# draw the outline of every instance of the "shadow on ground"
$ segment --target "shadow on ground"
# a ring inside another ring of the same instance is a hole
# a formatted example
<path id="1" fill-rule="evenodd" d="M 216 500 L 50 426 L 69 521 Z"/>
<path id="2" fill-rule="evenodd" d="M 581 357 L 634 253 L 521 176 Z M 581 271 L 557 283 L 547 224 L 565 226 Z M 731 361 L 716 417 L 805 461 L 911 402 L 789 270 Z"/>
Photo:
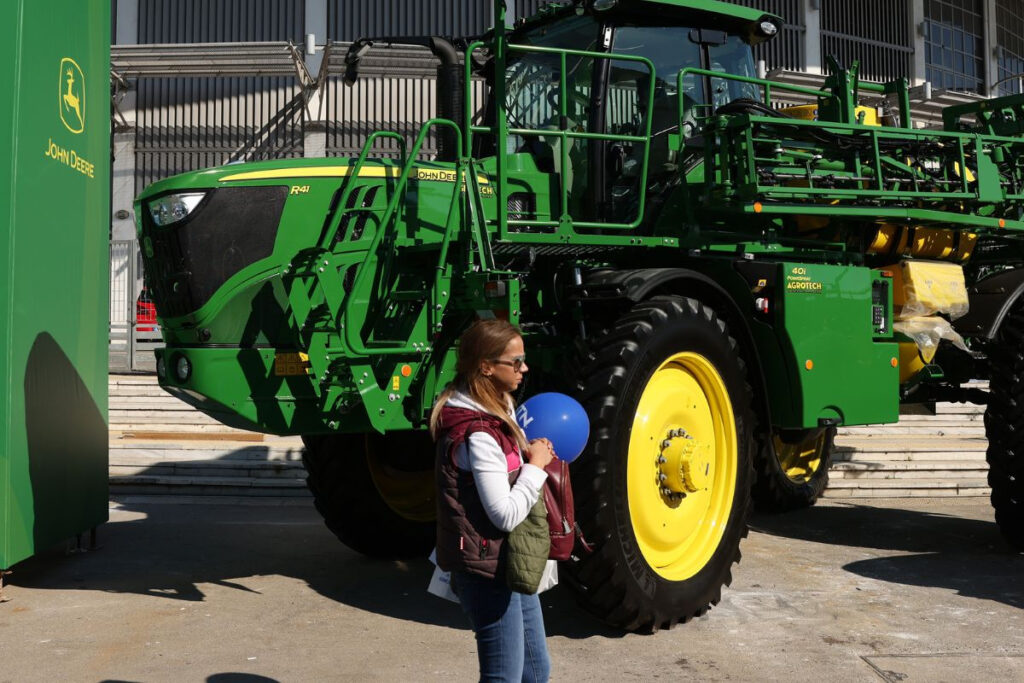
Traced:
<path id="1" fill-rule="evenodd" d="M 19 564 L 8 583 L 33 589 L 88 590 L 145 595 L 164 600 L 204 601 L 204 586 L 216 585 L 254 593 L 240 578 L 263 575 L 279 575 L 298 579 L 323 596 L 343 604 L 392 618 L 458 629 L 469 629 L 460 607 L 425 592 L 434 566 L 426 559 L 404 562 L 370 560 L 343 547 L 325 527 L 310 503 L 306 505 L 193 505 L 134 503 L 124 509 L 145 515 L 127 520 L 117 514 L 99 530 L 99 549 L 69 556 L 63 548 L 46 551 Z M 595 635 L 616 636 L 622 635 L 583 612 L 567 589 L 559 587 L 542 596 L 548 633 L 578 639 Z"/>
<path id="2" fill-rule="evenodd" d="M 805 510 L 777 515 L 758 514 L 752 519 L 751 530 L 776 536 L 826 544 L 878 550 L 897 554 L 851 562 L 843 566 L 843 570 L 871 579 L 905 585 L 946 588 L 964 596 L 991 600 L 1016 607 L 1024 607 L 1024 592 L 1019 579 L 1024 572 L 1024 555 L 1012 551 L 1003 539 L 994 521 L 971 519 L 951 514 L 875 506 L 841 504 L 813 507 Z"/>

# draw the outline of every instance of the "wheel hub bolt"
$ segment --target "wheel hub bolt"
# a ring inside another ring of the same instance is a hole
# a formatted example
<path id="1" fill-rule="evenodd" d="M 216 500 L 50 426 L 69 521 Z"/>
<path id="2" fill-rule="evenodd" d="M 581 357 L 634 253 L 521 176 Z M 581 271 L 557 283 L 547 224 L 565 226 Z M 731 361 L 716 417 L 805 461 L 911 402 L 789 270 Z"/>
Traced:
<path id="1" fill-rule="evenodd" d="M 687 494 L 706 488 L 710 473 L 710 463 L 705 452 L 707 445 L 697 441 L 682 428 L 674 428 L 666 431 L 666 438 L 661 442 L 657 460 L 659 488 L 666 497 L 676 500 L 684 498 Z"/>

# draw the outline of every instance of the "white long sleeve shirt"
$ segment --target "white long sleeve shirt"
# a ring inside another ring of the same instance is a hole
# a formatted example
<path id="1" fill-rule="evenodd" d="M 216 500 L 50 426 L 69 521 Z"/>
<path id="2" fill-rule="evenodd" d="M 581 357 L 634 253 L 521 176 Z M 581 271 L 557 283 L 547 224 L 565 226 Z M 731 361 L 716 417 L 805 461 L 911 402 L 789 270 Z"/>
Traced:
<path id="1" fill-rule="evenodd" d="M 482 505 L 490 521 L 500 530 L 509 532 L 524 520 L 538 499 L 547 474 L 543 469 L 523 461 L 519 476 L 514 485 L 509 485 L 507 460 L 498 443 L 491 435 L 481 432 L 474 432 L 455 451 L 455 464 L 460 470 L 472 472 Z M 449 406 L 485 412 L 486 410 L 464 393 L 457 392 L 446 401 Z"/>

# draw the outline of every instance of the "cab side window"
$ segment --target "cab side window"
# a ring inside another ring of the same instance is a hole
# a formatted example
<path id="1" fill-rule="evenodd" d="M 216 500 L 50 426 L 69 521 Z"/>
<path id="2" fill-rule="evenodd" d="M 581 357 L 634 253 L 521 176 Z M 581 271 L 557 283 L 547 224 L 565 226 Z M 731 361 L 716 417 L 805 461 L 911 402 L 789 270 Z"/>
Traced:
<path id="1" fill-rule="evenodd" d="M 749 45 L 737 36 L 733 35 L 722 45 L 712 45 L 709 50 L 711 70 L 751 78 L 757 77 L 757 73 Z M 751 99 L 760 101 L 761 95 L 760 88 L 753 84 L 730 79 L 711 78 L 712 103 L 716 109 L 737 99 Z"/>
<path id="2" fill-rule="evenodd" d="M 679 134 L 680 121 L 692 123 L 695 106 L 705 101 L 703 79 L 695 75 L 684 75 L 680 84 L 680 72 L 687 67 L 700 68 L 700 46 L 690 40 L 690 29 L 685 27 L 640 26 L 621 26 L 616 29 L 613 47 L 614 54 L 643 56 L 654 64 L 653 78 L 646 68 L 634 62 L 613 59 L 609 81 L 606 120 L 609 133 L 643 135 L 650 118 L 650 139 L 646 185 L 655 183 L 676 171 L 676 152 L 672 140 Z M 634 195 L 643 166 L 643 144 L 621 145 L 611 153 L 613 169 L 609 174 L 612 200 L 617 213 L 628 213 L 628 209 L 621 204 Z M 653 87 L 653 105 L 648 112 L 648 94 Z"/>

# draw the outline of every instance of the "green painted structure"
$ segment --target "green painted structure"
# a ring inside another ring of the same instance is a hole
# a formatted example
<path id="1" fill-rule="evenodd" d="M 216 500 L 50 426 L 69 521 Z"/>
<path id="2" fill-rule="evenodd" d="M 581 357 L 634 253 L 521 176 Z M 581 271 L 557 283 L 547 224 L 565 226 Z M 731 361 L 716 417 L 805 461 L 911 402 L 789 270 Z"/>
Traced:
<path id="1" fill-rule="evenodd" d="M 0 11 L 0 181 L 0 403 L 0 568 L 5 568 L 57 542 L 93 528 L 107 520 L 107 428 L 109 244 L 109 57 L 110 3 L 103 0 L 61 0 L 49 3 L 9 0 Z"/>

